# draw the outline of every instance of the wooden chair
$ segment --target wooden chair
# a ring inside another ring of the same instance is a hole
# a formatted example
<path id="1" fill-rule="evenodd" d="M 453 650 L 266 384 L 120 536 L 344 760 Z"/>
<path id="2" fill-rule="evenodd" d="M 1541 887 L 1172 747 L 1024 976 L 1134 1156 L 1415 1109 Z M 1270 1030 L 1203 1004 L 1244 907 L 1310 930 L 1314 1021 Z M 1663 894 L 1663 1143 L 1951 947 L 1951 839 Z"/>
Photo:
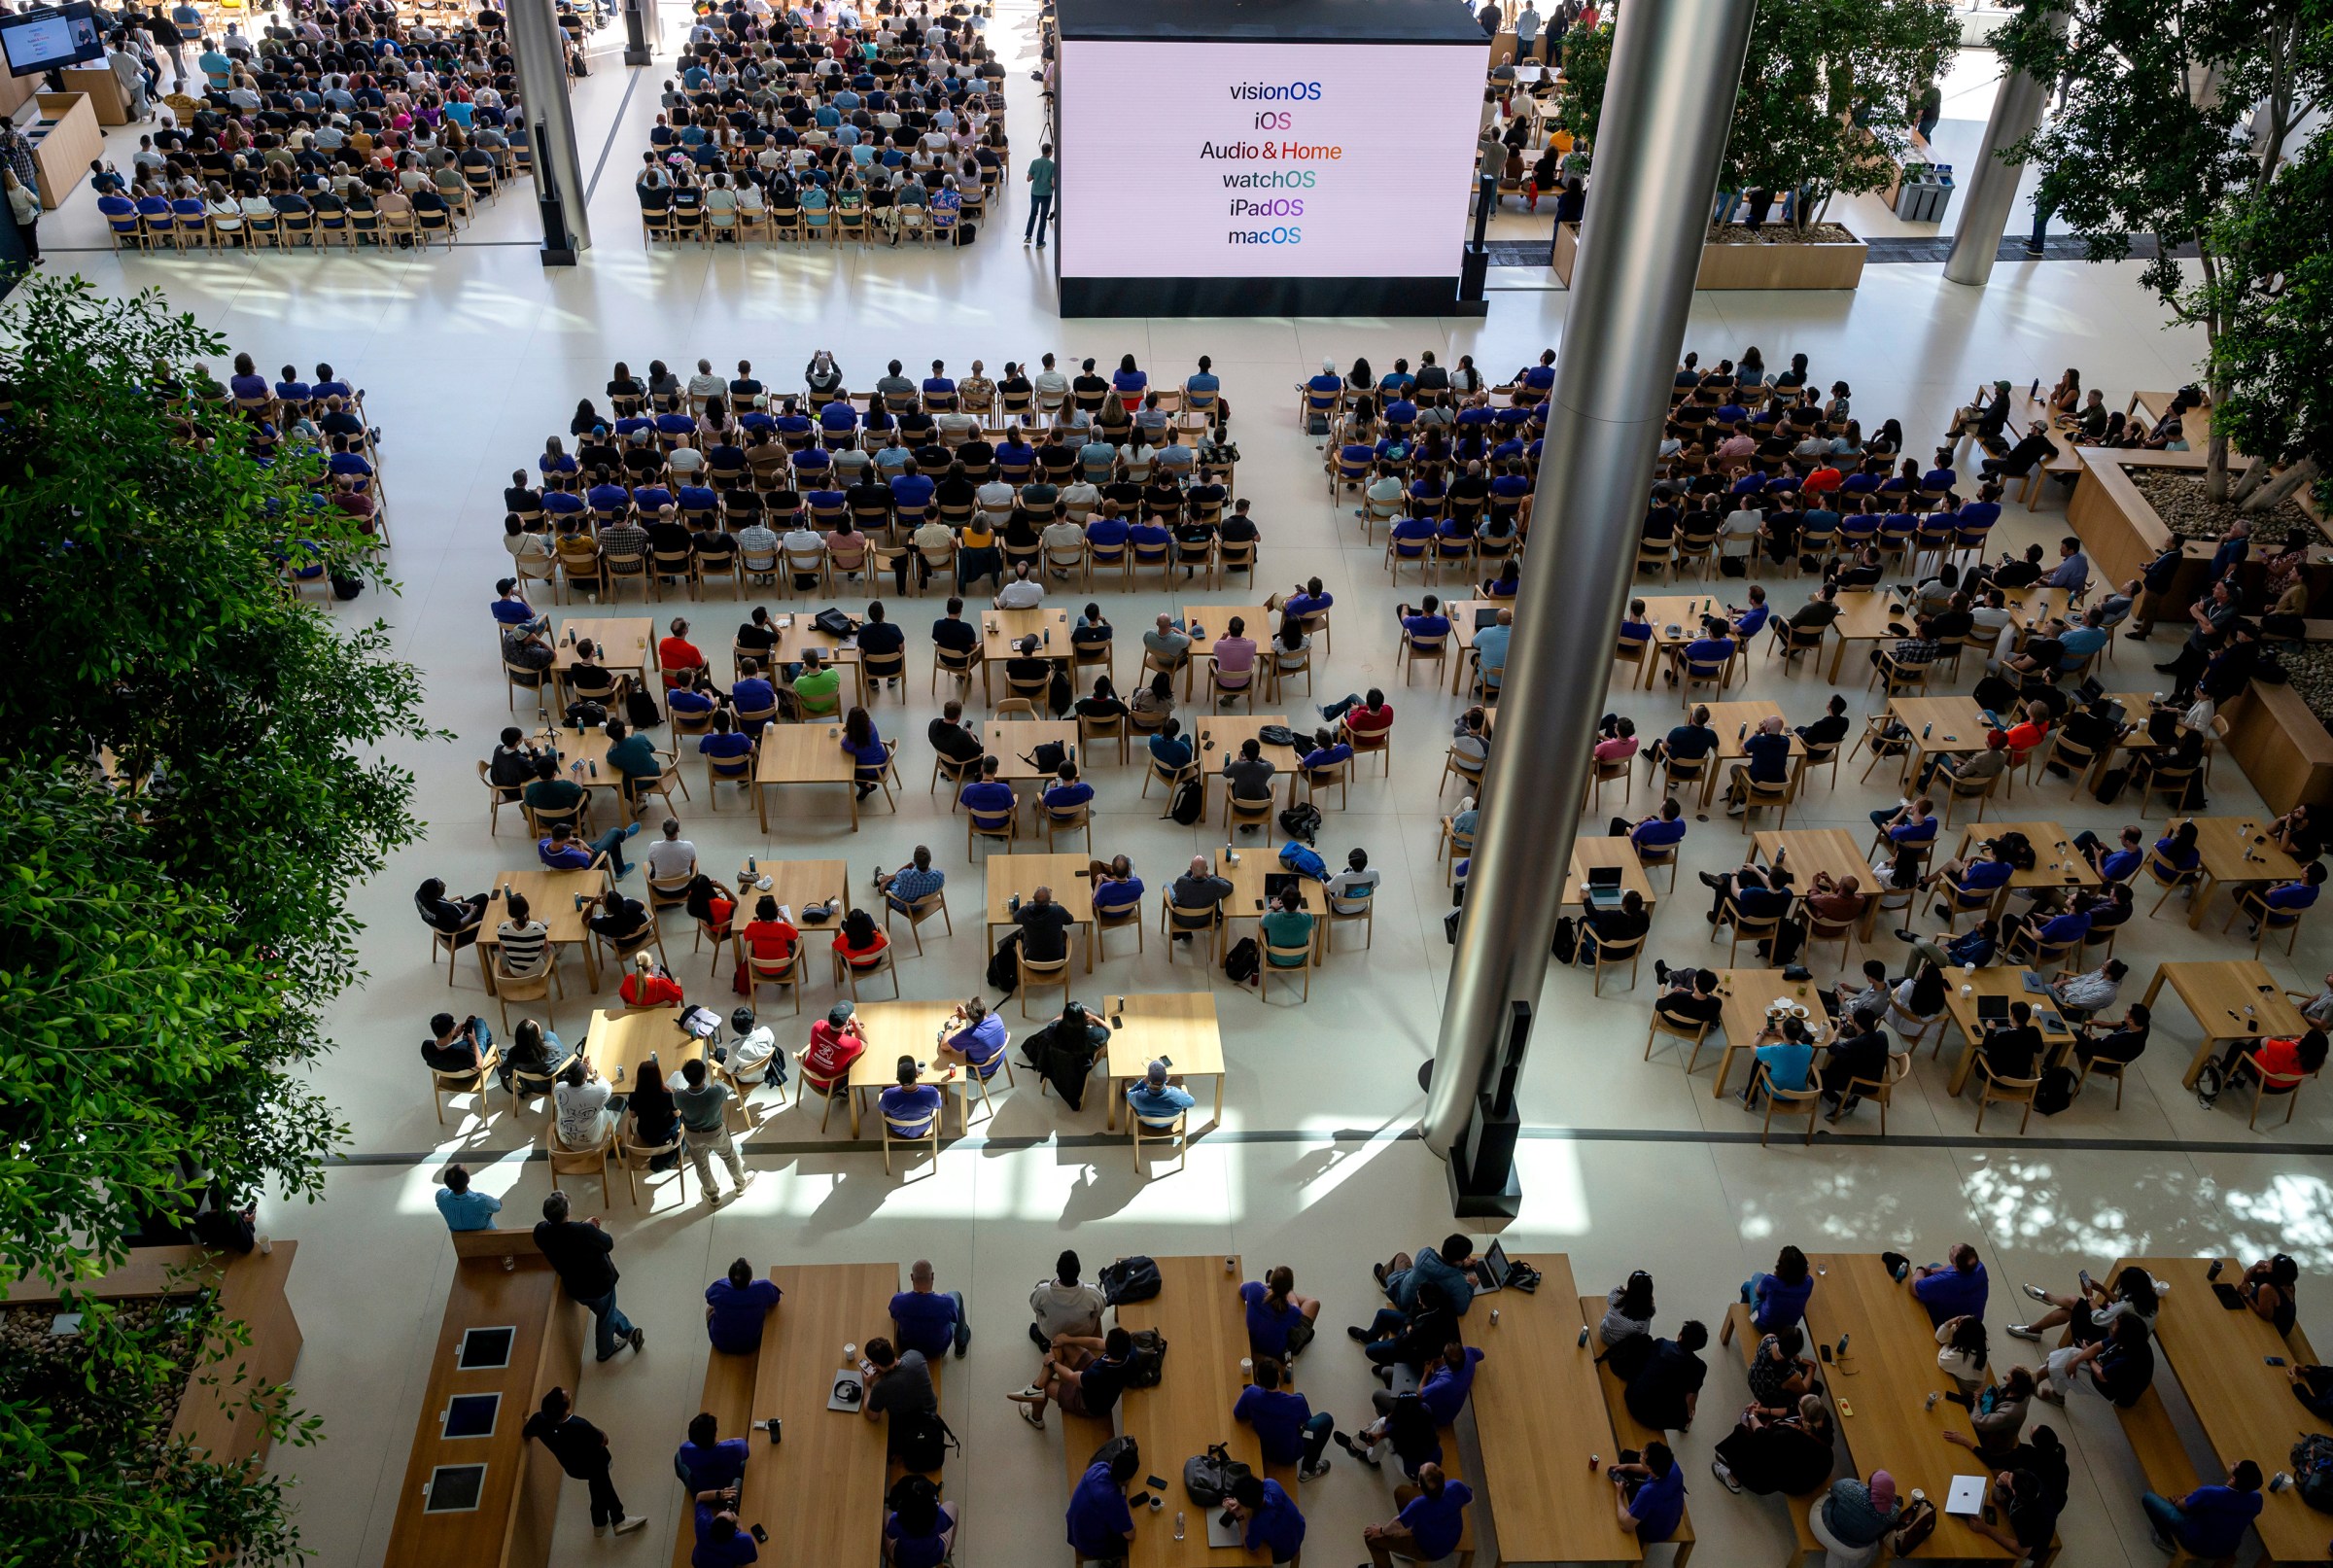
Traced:
<path id="1" fill-rule="evenodd" d="M 1169 937 L 1166 945 L 1168 964 L 1172 964 L 1175 945 L 1171 939 L 1176 933 L 1192 936 L 1194 950 L 1201 949 L 1202 937 L 1205 956 L 1201 964 L 1210 964 L 1220 960 L 1224 926 L 1217 908 L 1195 908 L 1175 905 L 1169 891 L 1162 895 L 1161 912 L 1161 930 Z"/>
<path id="2" fill-rule="evenodd" d="M 2115 1110 L 2121 1110 L 2123 1089 L 2129 1063 L 2112 1061 L 2094 1056 L 2082 1061 L 2076 1087 L 2077 1094 L 2085 1088 L 2090 1077 L 2095 1074 L 2112 1079 L 2116 1088 Z M 2257 1097 L 2254 1109 L 2256 1114 Z"/>
<path id="3" fill-rule="evenodd" d="M 549 1002 L 553 988 L 564 998 L 563 982 L 559 976 L 555 951 L 546 947 L 544 968 L 535 975 L 523 977 L 510 974 L 504 965 L 502 952 L 499 945 L 495 950 L 492 977 L 505 1030 L 510 1028 L 509 1006 L 513 1001 L 543 1003 L 543 1018 L 547 1021 L 556 1017 Z"/>
<path id="4" fill-rule="evenodd" d="M 1048 853 L 1055 853 L 1057 835 L 1066 831 L 1083 832 L 1089 855 L 1092 851 L 1092 819 L 1089 802 L 1065 807 L 1045 806 L 1040 803 L 1041 819 Z"/>
<path id="5" fill-rule="evenodd" d="M 1268 851 L 1272 843 L 1275 796 L 1250 797 L 1241 796 L 1227 788 L 1223 821 L 1227 839 L 1235 827 L 1261 827 L 1264 833 L 1264 846 Z"/>
<path id="6" fill-rule="evenodd" d="M 785 958 L 775 960 L 761 958 L 749 953 L 745 947 L 741 928 L 733 940 L 733 968 L 741 967 L 748 977 L 749 1002 L 757 1006 L 759 990 L 767 984 L 789 988 L 792 993 L 794 1015 L 801 1014 L 801 995 L 807 985 L 807 945 L 799 940 Z"/>
<path id="7" fill-rule="evenodd" d="M 1334 933 L 1338 926 L 1358 923 L 1363 927 L 1365 935 L 1365 949 L 1374 947 L 1374 893 L 1355 899 L 1342 899 L 1324 892 L 1325 921 L 1322 932 L 1323 955 L 1333 951 Z"/>
<path id="8" fill-rule="evenodd" d="M 448 958 L 447 983 L 450 988 L 453 984 L 455 970 L 458 966 L 460 952 L 473 945 L 477 940 L 483 927 L 483 911 L 478 917 L 456 932 L 448 933 L 432 926 L 428 927 L 432 937 L 432 961 L 434 966 L 437 953 L 442 950 Z"/>
<path id="9" fill-rule="evenodd" d="M 1147 798 L 1148 790 L 1154 781 L 1164 784 L 1164 800 L 1160 818 L 1168 816 L 1175 795 L 1185 781 L 1197 782 L 1201 779 L 1200 765 L 1196 759 L 1180 768 L 1169 768 L 1153 753 L 1147 756 L 1145 775 L 1139 798 Z"/>
<path id="10" fill-rule="evenodd" d="M 1144 923 L 1138 904 L 1132 904 L 1110 912 L 1097 905 L 1093 940 L 1099 944 L 1107 931 L 1131 927 L 1136 931 L 1138 955 L 1146 950 Z M 1097 956 L 1106 957 L 1106 947 Z"/>
<path id="11" fill-rule="evenodd" d="M 1446 662 L 1448 636 L 1415 638 L 1405 628 L 1401 634 L 1397 650 L 1397 670 L 1402 670 L 1406 662 L 1405 685 L 1412 683 L 1416 668 L 1422 663 L 1432 661 L 1440 675 Z"/>
<path id="12" fill-rule="evenodd" d="M 440 1125 L 444 1125 L 444 1096 L 469 1094 L 477 1097 L 479 1117 L 483 1121 L 489 1077 L 499 1069 L 502 1061 L 499 1048 L 489 1047 L 474 1069 L 451 1072 L 431 1068 L 433 1105 Z"/>
<path id="13" fill-rule="evenodd" d="M 1181 1164 L 1187 1166 L 1188 1142 L 1188 1110 L 1179 1111 L 1168 1121 L 1156 1121 L 1142 1117 L 1134 1112 L 1131 1100 L 1133 1086 L 1130 1084 L 1127 1091 L 1129 1097 L 1128 1115 L 1133 1162 L 1137 1174 L 1142 1170 L 1142 1149 L 1145 1143 L 1163 1145 L 1176 1153 Z"/>
<path id="14" fill-rule="evenodd" d="M 1596 939 L 1594 955 L 1587 960 L 1592 964 L 1591 994 L 1599 997 L 1602 975 L 1608 968 L 1617 969 L 1624 962 L 1630 971 L 1631 990 L 1635 987 L 1646 935 L 1642 934 L 1626 942 Z"/>
<path id="15" fill-rule="evenodd" d="M 1207 695 L 1220 712 L 1222 699 L 1236 699 L 1245 704 L 1247 712 L 1253 715 L 1255 705 L 1256 672 L 1253 666 L 1241 676 L 1227 680 L 1223 673 L 1209 660 Z"/>
<path id="16" fill-rule="evenodd" d="M 947 909 L 944 888 L 940 888 L 901 908 L 888 895 L 883 898 L 886 935 L 889 934 L 894 915 L 902 916 L 909 922 L 912 935 L 916 940 L 919 958 L 923 955 L 919 928 L 923 922 L 935 916 L 942 919 L 949 935 L 953 935 L 952 920 Z"/>
<path id="17" fill-rule="evenodd" d="M 967 808 L 967 858 L 971 855 L 974 845 L 983 840 L 1001 842 L 1009 853 L 1017 840 L 1018 802 L 1014 806 L 991 814 Z"/>
<path id="18" fill-rule="evenodd" d="M 2150 848 L 2145 863 L 2145 871 L 2163 890 L 2156 903 L 2149 911 L 2150 918 L 2158 912 L 2173 890 L 2182 887 L 2188 888 L 2191 895 L 2198 885 L 2201 872 L 2201 862 L 2182 871 L 2176 868 L 2157 851 Z"/>
<path id="19" fill-rule="evenodd" d="M 1027 956 L 1025 949 L 1016 949 L 1016 963 L 1021 1011 L 1025 1020 L 1032 1016 L 1028 1013 L 1028 994 L 1031 989 L 1060 987 L 1063 991 L 1064 1007 L 1070 998 L 1071 965 L 1069 951 L 1065 946 L 1063 957 L 1053 960 L 1033 960 Z"/>
<path id="20" fill-rule="evenodd" d="M 943 1089 L 942 1104 L 933 1109 L 926 1120 L 920 1122 L 898 1120 L 888 1112 L 882 1112 L 884 1157 L 887 1175 L 890 1173 L 890 1154 L 895 1143 L 913 1150 L 928 1143 L 936 1172 L 941 1150 L 941 1125 L 944 1120 L 946 1093 Z"/>
<path id="21" fill-rule="evenodd" d="M 1955 802 L 1972 799 L 1976 802 L 1975 820 L 1982 822 L 1986 806 L 2001 781 L 2007 775 L 2005 769 L 2001 773 L 1989 776 L 1971 785 L 1955 775 L 1949 776 L 1938 812 L 1939 821 L 1947 829 L 1951 824 Z"/>
<path id="22" fill-rule="evenodd" d="M 599 1143 L 588 1149 L 569 1149 L 560 1144 L 554 1132 L 549 1150 L 550 1171 L 554 1189 L 563 1190 L 559 1177 L 565 1175 L 588 1175 L 598 1177 L 602 1190 L 601 1208 L 609 1207 L 610 1201 L 609 1167 L 615 1154 L 615 1132 L 611 1130 Z"/>
<path id="23" fill-rule="evenodd" d="M 1830 1119 L 1835 1122 L 1843 1116 L 1847 1100 L 1859 1098 L 1876 1102 L 1880 1110 L 1880 1135 L 1886 1136 L 1888 1112 L 1896 1088 L 1910 1077 L 1913 1065 L 1913 1055 L 1908 1051 L 1890 1055 L 1886 1075 L 1878 1079 L 1853 1078 L 1848 1080 L 1839 1109 Z"/>
<path id="24" fill-rule="evenodd" d="M 1948 931 L 1954 928 L 1960 916 L 1972 914 L 1980 917 L 1991 908 L 1999 889 L 1968 889 L 1957 884 L 1941 883 L 1932 890 L 1928 910 L 1932 913 L 1942 910 Z"/>
<path id="25" fill-rule="evenodd" d="M 2241 916 L 2255 923 L 2253 958 L 2257 960 L 2270 934 L 2278 928 L 2287 931 L 2287 955 L 2292 956 L 2297 943 L 2297 932 L 2307 910 L 2277 909 L 2267 905 L 2261 890 L 2246 888 L 2239 890 L 2232 903 L 2231 912 L 2222 928 L 2224 933 L 2232 928 L 2235 919 Z"/>
<path id="26" fill-rule="evenodd" d="M 1819 943 L 1836 939 L 1841 942 L 1840 965 L 1844 971 L 1862 922 L 1861 915 L 1835 923 L 1824 922 L 1810 906 L 1805 912 L 1806 929 L 1802 951 L 1810 951 Z"/>
<path id="27" fill-rule="evenodd" d="M 2039 1076 L 2013 1078 L 1995 1076 L 1980 1050 L 1974 1064 L 1979 1078 L 1979 1100 L 1975 1130 L 1981 1133 L 1984 1111 L 1993 1102 L 2023 1104 L 2019 1131 L 2022 1135 L 2030 1122 L 2036 1093 L 2041 1080 Z"/>
<path id="28" fill-rule="evenodd" d="M 1314 944 L 1309 939 L 1292 948 L 1276 946 L 1267 938 L 1261 941 L 1261 963 L 1258 979 L 1258 994 L 1261 1001 L 1268 993 L 1271 980 L 1277 978 L 1301 984 L 1301 1001 L 1308 1002 L 1309 977 L 1313 962 Z"/>
<path id="29" fill-rule="evenodd" d="M 888 943 L 873 955 L 865 958 L 847 959 L 839 952 L 833 955 L 834 981 L 839 988 L 847 985 L 854 1003 L 859 1000 L 859 988 L 861 980 L 879 973 L 890 973 L 894 983 L 894 1000 L 901 996 L 892 949 Z"/>
<path id="30" fill-rule="evenodd" d="M 1765 1114 L 1761 1130 L 1760 1148 L 1769 1146 L 1771 1127 L 1778 1112 L 1786 1117 L 1803 1114 L 1807 1123 L 1803 1142 L 1810 1146 L 1821 1107 L 1821 1089 L 1812 1080 L 1806 1090 L 1792 1092 L 1781 1091 L 1773 1083 L 1764 1063 L 1759 1063 L 1754 1080 L 1762 1089 L 1765 1097 Z"/>
<path id="31" fill-rule="evenodd" d="M 1697 1064 L 1698 1055 L 1714 1026 L 1706 1022 L 1689 1031 L 1654 1008 L 1642 1060 L 1649 1061 L 1658 1039 L 1664 1036 L 1685 1042 L 1691 1047 L 1685 1063 L 1685 1071 L 1689 1076 Z"/>
<path id="32" fill-rule="evenodd" d="M 1741 911 L 1735 897 L 1729 894 L 1722 907 L 1720 924 L 1727 926 L 1731 932 L 1727 966 L 1732 967 L 1740 947 L 1745 939 L 1752 942 L 1770 941 L 1788 911 L 1761 918 L 1747 918 Z M 1714 942 L 1717 937 L 1717 928 L 1713 927 L 1710 938 Z"/>
<path id="33" fill-rule="evenodd" d="M 682 1134 L 676 1123 L 673 1137 L 663 1145 L 648 1145 L 636 1141 L 637 1125 L 628 1114 L 617 1131 L 613 1161 L 626 1176 L 628 1197 L 636 1207 L 639 1203 L 635 1174 L 652 1174 L 652 1161 L 668 1155 L 676 1157 L 670 1171 L 675 1179 L 675 1192 L 683 1204 L 686 1201 L 685 1187 L 687 1161 L 681 1157 L 683 1150 Z"/>
<path id="34" fill-rule="evenodd" d="M 1344 733 L 1344 740 L 1354 748 L 1356 764 L 1361 756 L 1368 754 L 1378 754 L 1382 760 L 1382 777 L 1390 778 L 1390 729 L 1377 733 L 1358 732 L 1347 729 Z"/>
<path id="35" fill-rule="evenodd" d="M 2256 1131 L 2258 1114 L 2264 1099 L 2272 1096 L 2283 1098 L 2286 1103 L 2286 1114 L 2280 1125 L 2290 1125 L 2302 1083 L 2319 1074 L 2313 1073 L 2283 1089 L 2268 1085 L 2255 1051 L 2246 1051 L 2239 1059 L 2239 1067 L 2249 1067 L 2253 1089 L 2252 1102 L 2247 1120 L 2247 1131 Z"/>
<path id="36" fill-rule="evenodd" d="M 1349 782 L 1353 764 L 1349 759 L 1317 769 L 1300 769 L 1301 781 L 1305 787 L 1306 799 L 1317 807 L 1322 794 L 1332 786 L 1339 792 L 1339 809 L 1343 809 L 1347 802 Z"/>
<path id="37" fill-rule="evenodd" d="M 1759 809 L 1770 807 L 1777 811 L 1773 826 L 1779 831 L 1785 827 L 1789 807 L 1793 802 L 1802 771 L 1798 759 L 1794 759 L 1785 780 L 1778 782 L 1761 782 L 1743 775 L 1742 783 L 1745 793 L 1740 820 L 1743 834 L 1749 835 L 1752 819 Z"/>
<path id="38" fill-rule="evenodd" d="M 1116 740 L 1122 765 L 1131 761 L 1130 733 L 1126 715 L 1122 714 L 1105 718 L 1081 713 L 1076 715 L 1079 746 L 1091 758 L 1093 742 Z"/>
<path id="39" fill-rule="evenodd" d="M 2139 815 L 2142 821 L 2146 817 L 2148 804 L 2157 793 L 2166 796 L 2167 814 L 2176 814 L 2186 794 L 2189 784 L 2200 769 L 2200 764 L 2184 768 L 2158 768 L 2149 766 L 2141 792 Z"/>

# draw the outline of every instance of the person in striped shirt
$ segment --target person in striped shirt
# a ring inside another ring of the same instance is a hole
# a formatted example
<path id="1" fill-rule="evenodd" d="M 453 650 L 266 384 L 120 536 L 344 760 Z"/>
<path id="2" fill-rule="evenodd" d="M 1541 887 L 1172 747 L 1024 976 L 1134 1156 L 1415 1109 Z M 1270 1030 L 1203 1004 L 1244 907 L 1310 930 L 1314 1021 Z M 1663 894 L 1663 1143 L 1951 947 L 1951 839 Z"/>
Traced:
<path id="1" fill-rule="evenodd" d="M 533 919 L 529 902 L 523 894 L 514 891 L 507 897 L 505 919 L 498 925 L 497 936 L 503 969 L 513 978 L 532 978 L 544 970 L 548 949 L 548 928 L 544 923 Z"/>

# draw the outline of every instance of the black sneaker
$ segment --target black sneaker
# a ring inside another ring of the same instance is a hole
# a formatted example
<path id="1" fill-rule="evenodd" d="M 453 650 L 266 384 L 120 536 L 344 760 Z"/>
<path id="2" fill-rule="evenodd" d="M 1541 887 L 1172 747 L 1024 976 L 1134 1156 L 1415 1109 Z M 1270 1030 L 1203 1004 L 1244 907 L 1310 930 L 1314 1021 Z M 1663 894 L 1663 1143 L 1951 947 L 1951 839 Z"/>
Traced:
<path id="1" fill-rule="evenodd" d="M 1370 1333 L 1368 1329 L 1357 1325 L 1348 1325 L 1346 1329 L 1349 1338 L 1357 1342 L 1368 1342 L 1370 1339 Z"/>

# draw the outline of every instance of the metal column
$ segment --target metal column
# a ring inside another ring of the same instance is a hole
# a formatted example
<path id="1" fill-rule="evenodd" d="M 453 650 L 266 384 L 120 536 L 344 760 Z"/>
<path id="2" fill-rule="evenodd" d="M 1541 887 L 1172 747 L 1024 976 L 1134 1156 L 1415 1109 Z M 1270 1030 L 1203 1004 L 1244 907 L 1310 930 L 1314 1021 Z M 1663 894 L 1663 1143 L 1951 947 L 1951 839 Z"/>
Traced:
<path id="1" fill-rule="evenodd" d="M 2054 85 L 2023 73 L 2008 73 L 2000 83 L 1972 177 L 1962 197 L 1962 211 L 1942 275 L 1949 281 L 1967 286 L 1985 286 L 1994 266 L 2023 171 L 2024 163 L 2003 161 L 1997 154 L 2030 136 L 2038 124 Z M 2055 24 L 2062 30 L 2068 14 L 2055 14 Z"/>
<path id="2" fill-rule="evenodd" d="M 1538 1002 L 1621 612 L 1633 574 L 1639 531 L 1747 47 L 1755 0 L 1631 0 L 1620 12 L 1593 153 L 1593 172 L 1551 400 L 1522 583 L 1463 915 L 1420 1134 L 1445 1159 L 1463 1132 L 1508 1028 L 1511 1000 Z"/>
<path id="3" fill-rule="evenodd" d="M 582 179 L 568 90 L 563 39 L 550 0 L 510 0 L 505 12 L 516 69 L 543 233 L 541 257 L 544 265 L 571 265 L 590 242 Z"/>

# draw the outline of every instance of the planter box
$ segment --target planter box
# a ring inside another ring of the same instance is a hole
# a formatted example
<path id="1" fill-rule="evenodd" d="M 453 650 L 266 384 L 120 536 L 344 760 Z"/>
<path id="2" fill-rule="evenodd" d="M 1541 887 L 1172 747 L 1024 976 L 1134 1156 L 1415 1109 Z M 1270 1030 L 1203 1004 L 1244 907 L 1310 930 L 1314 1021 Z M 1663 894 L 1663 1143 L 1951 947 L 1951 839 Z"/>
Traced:
<path id="1" fill-rule="evenodd" d="M 2268 685 L 2254 680 L 2246 694 L 2229 705 L 2227 712 L 2231 727 L 2226 747 L 2270 810 L 2281 815 L 2302 802 L 2318 809 L 2333 802 L 2333 737 L 2311 712 L 2305 699 L 2288 685 Z"/>
<path id="2" fill-rule="evenodd" d="M 1779 289 L 1852 289 L 1858 286 L 1868 249 L 1860 239 L 1848 242 L 1705 245 L 1695 286 L 1696 290 Z M 1550 266 L 1566 289 L 1570 288 L 1579 246 L 1579 225 L 1556 225 Z"/>

